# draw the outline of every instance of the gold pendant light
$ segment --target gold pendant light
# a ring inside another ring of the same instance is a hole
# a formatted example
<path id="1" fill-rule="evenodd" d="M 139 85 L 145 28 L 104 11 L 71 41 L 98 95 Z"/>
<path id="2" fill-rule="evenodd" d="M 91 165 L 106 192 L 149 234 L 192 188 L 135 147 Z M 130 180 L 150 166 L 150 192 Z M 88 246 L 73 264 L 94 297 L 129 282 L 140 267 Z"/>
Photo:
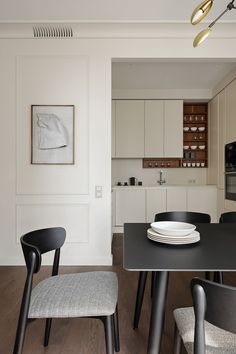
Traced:
<path id="1" fill-rule="evenodd" d="M 209 24 L 208 28 L 201 31 L 195 38 L 193 44 L 194 47 L 196 47 L 200 44 L 210 35 L 212 28 L 219 19 L 225 14 L 233 9 L 236 9 L 236 7 L 234 4 L 235 0 L 231 0 L 228 4 L 226 8 L 214 21 Z M 207 15 L 211 8 L 214 0 L 205 0 L 195 9 L 192 15 L 191 19 L 191 23 L 194 25 L 198 24 Z"/>
<path id="2" fill-rule="evenodd" d="M 206 0 L 204 1 L 196 7 L 192 14 L 191 18 L 191 22 L 194 26 L 195 25 L 202 21 L 203 18 L 207 15 L 211 8 L 213 4 L 213 0 Z"/>
<path id="3" fill-rule="evenodd" d="M 209 28 L 205 29 L 198 34 L 195 38 L 193 44 L 194 49 L 196 47 L 200 44 L 210 35 L 211 29 L 212 28 L 207 27 Z"/>

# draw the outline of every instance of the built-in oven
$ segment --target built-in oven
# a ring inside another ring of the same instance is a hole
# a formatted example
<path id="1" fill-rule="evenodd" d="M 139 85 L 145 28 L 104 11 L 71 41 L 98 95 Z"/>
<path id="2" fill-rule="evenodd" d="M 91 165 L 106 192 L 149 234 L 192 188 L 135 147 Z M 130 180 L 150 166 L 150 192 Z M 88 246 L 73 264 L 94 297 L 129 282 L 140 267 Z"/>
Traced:
<path id="1" fill-rule="evenodd" d="M 226 144 L 225 147 L 225 198 L 231 200 L 236 200 L 236 142 L 231 142 L 233 143 Z"/>

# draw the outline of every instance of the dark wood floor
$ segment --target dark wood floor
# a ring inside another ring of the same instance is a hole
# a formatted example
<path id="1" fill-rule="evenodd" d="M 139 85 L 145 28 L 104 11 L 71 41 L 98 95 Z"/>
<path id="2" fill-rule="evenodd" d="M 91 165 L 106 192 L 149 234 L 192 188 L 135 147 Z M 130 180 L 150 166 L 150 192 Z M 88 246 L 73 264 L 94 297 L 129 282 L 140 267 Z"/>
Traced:
<path id="1" fill-rule="evenodd" d="M 95 320 L 83 319 L 61 320 L 54 320 L 50 340 L 49 347 L 45 349 L 42 344 L 44 328 L 44 321 L 38 320 L 33 322 L 28 326 L 23 354 L 105 354 L 105 347 L 103 331 L 103 327 L 100 321 Z M 122 267 L 122 236 L 116 235 L 113 243 L 114 265 L 111 267 L 61 267 L 60 272 L 64 273 L 102 269 L 108 269 L 117 272 L 119 280 L 119 314 L 120 318 L 121 354 L 146 354 L 151 299 L 150 298 L 150 280 L 145 294 L 145 298 L 139 330 L 134 331 L 132 328 L 132 323 L 138 275 L 137 273 L 124 271 Z M 19 307 L 25 275 L 25 267 L 0 267 L 0 354 L 8 354 L 12 353 L 15 333 L 19 310 Z M 173 342 L 173 329 L 174 325 L 173 321 L 172 312 L 175 307 L 187 306 L 191 304 L 191 299 L 189 287 L 189 282 L 192 277 L 201 274 L 193 273 L 171 273 L 170 277 L 167 302 L 165 330 L 162 346 L 162 354 L 171 354 Z M 236 275 L 232 274 L 226 274 L 226 283 L 236 285 Z M 50 271 L 48 267 L 44 267 L 43 271 L 37 281 L 43 277 L 49 275 Z"/>

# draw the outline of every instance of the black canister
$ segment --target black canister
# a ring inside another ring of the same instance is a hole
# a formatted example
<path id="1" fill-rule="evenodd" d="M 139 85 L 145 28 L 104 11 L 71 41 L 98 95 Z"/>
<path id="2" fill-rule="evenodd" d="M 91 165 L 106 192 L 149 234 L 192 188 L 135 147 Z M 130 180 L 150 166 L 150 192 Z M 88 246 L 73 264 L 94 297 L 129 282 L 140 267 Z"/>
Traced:
<path id="1" fill-rule="evenodd" d="M 134 177 L 130 177 L 129 180 L 129 184 L 133 186 L 136 185 L 137 179 Z"/>

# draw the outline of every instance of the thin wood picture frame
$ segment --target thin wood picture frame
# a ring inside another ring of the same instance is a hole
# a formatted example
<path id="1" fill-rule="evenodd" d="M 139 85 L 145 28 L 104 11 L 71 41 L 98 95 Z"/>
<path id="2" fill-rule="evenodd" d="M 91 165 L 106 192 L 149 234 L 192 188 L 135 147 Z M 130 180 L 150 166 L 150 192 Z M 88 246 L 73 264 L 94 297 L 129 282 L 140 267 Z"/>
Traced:
<path id="1" fill-rule="evenodd" d="M 75 163 L 74 153 L 75 137 L 74 131 L 75 127 L 75 105 L 31 105 L 31 164 L 50 165 L 71 165 Z"/>

